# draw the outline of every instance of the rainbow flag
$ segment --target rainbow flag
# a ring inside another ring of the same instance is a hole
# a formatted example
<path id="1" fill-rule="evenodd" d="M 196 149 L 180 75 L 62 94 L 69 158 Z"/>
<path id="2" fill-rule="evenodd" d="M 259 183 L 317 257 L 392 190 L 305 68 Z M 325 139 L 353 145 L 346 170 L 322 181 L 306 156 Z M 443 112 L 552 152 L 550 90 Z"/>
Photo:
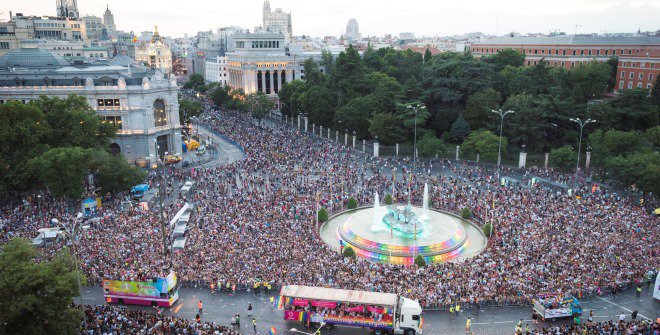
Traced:
<path id="1" fill-rule="evenodd" d="M 301 312 L 298 317 L 298 321 L 302 322 L 306 320 L 307 318 L 307 316 L 308 312 Z"/>
<path id="2" fill-rule="evenodd" d="M 285 306 L 285 304 L 290 303 L 291 299 L 292 298 L 287 298 L 282 296 L 278 296 L 280 297 L 274 299 L 274 307 L 275 307 L 280 310 L 283 310 Z"/>
<path id="3" fill-rule="evenodd" d="M 424 322 L 424 318 L 420 316 L 420 320 L 419 327 L 421 329 L 423 329 Z"/>
<path id="4" fill-rule="evenodd" d="M 268 334 L 271 335 L 276 335 L 277 333 L 276 328 L 274 327 L 270 327 Z"/>

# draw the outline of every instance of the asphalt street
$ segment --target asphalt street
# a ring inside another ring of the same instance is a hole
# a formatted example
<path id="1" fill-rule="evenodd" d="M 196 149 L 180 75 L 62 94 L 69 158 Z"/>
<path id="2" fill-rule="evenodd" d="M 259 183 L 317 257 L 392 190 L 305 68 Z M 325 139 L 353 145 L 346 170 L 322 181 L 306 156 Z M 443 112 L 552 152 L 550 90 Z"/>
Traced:
<path id="1" fill-rule="evenodd" d="M 234 295 L 224 292 L 212 292 L 207 288 L 182 287 L 179 292 L 179 300 L 174 306 L 162 312 L 167 315 L 173 315 L 193 320 L 197 313 L 197 301 L 202 300 L 204 307 L 204 312 L 201 316 L 203 320 L 229 325 L 233 315 L 240 314 L 242 334 L 253 334 L 251 317 L 247 313 L 248 302 L 253 304 L 252 314 L 257 322 L 257 334 L 267 334 L 271 326 L 277 327 L 277 334 L 295 334 L 289 329 L 294 328 L 309 332 L 301 323 L 283 320 L 283 312 L 274 308 L 270 302 L 270 296 L 277 296 L 279 292 L 261 293 L 239 292 Z M 533 329 L 531 317 L 532 311 L 531 306 L 519 307 L 488 307 L 478 312 L 473 309 L 464 310 L 461 315 L 452 320 L 448 311 L 423 311 L 424 324 L 423 333 L 437 335 L 463 334 L 467 316 L 472 318 L 473 334 L 512 335 L 516 324 L 521 319 Z M 638 318 L 654 320 L 660 316 L 660 301 L 653 299 L 650 291 L 645 286 L 641 297 L 637 298 L 633 288 L 617 295 L 604 295 L 600 297 L 592 297 L 581 301 L 584 310 L 583 321 L 586 321 L 589 310 L 594 310 L 596 321 L 617 320 L 621 313 L 625 313 L 629 320 L 632 310 L 638 310 Z M 84 287 L 83 292 L 83 303 L 92 305 L 104 304 L 102 287 Z M 344 327 L 337 327 L 331 331 L 322 333 L 348 335 L 369 334 L 369 330 Z M 561 324 L 572 320 L 560 320 L 550 324 Z M 129 308 L 151 308 L 130 306 Z M 544 326 L 543 321 L 539 325 Z"/>

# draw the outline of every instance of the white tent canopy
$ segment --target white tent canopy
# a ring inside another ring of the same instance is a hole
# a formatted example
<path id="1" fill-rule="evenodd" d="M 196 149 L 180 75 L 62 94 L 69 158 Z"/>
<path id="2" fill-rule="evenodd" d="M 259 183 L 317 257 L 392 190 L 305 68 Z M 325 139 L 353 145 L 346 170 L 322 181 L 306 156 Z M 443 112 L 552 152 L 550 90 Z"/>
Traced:
<path id="1" fill-rule="evenodd" d="M 303 299 L 318 300 L 333 301 L 354 303 L 370 305 L 391 306 L 396 306 L 398 295 L 391 293 L 371 292 L 350 290 L 336 289 L 295 285 L 288 285 L 281 288 L 280 296 Z"/>

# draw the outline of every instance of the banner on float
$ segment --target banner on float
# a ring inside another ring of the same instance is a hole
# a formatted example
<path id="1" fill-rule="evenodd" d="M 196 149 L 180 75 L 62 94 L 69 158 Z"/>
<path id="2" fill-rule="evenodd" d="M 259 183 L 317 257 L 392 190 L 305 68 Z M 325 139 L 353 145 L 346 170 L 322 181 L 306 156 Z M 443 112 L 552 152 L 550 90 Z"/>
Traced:
<path id="1" fill-rule="evenodd" d="M 286 310 L 284 314 L 284 319 L 287 320 L 301 321 L 302 322 L 306 321 L 308 317 L 308 313 L 307 312 L 299 311 Z"/>
<path id="2" fill-rule="evenodd" d="M 316 314 L 311 316 L 310 321 L 312 322 L 319 323 L 324 322 L 332 324 L 339 324 L 353 326 L 360 326 L 374 328 L 392 328 L 392 320 L 382 320 L 378 321 L 373 318 L 368 318 L 352 316 L 324 315 L 326 316 Z"/>

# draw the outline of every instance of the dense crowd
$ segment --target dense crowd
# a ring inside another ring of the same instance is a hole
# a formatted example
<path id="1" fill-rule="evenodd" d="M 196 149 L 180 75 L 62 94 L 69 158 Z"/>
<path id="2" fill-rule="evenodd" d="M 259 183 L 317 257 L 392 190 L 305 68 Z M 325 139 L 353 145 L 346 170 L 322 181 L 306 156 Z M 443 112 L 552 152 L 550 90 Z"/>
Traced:
<path id="1" fill-rule="evenodd" d="M 147 311 L 126 309 L 106 305 L 104 306 L 85 306 L 84 310 L 87 329 L 83 334 L 92 335 L 123 334 L 148 334 L 161 335 L 180 334 L 203 335 L 238 335 L 239 333 L 228 327 L 209 322 L 202 322 L 198 320 L 192 321 L 186 319 L 170 316 L 165 316 L 159 313 L 152 313 Z"/>
<path id="2" fill-rule="evenodd" d="M 185 248 L 171 260 L 163 255 L 160 212 L 123 208 L 121 197 L 106 199 L 95 222 L 83 231 L 77 251 L 89 283 L 98 284 L 104 278 L 136 280 L 167 274 L 171 263 L 181 282 L 220 287 L 252 288 L 257 283 L 267 282 L 274 285 L 299 284 L 400 293 L 430 307 L 482 302 L 515 303 L 530 300 L 535 294 L 545 292 L 598 293 L 617 287 L 646 283 L 649 274 L 660 261 L 660 230 L 657 219 L 631 200 L 601 188 L 594 190 L 582 182 L 582 197 L 569 197 L 562 189 L 541 187 L 501 187 L 490 168 L 439 159 L 419 163 L 411 183 L 407 174 L 411 169 L 410 159 L 374 158 L 334 142 L 300 134 L 294 129 L 268 123 L 258 127 L 246 116 L 230 112 L 209 111 L 202 122 L 243 147 L 245 158 L 223 166 L 167 171 L 162 175 L 171 195 L 186 180 L 194 180 L 196 190 L 186 199 L 173 197 L 166 200 L 165 215 L 168 222 L 187 199 L 196 205 Z M 361 205 L 373 204 L 374 193 L 389 194 L 401 202 L 411 197 L 414 203 L 421 204 L 423 184 L 428 182 L 432 207 L 457 213 L 463 208 L 470 208 L 479 222 L 493 222 L 495 232 L 483 253 L 467 260 L 433 265 L 423 268 L 398 266 L 344 258 L 320 240 L 315 222 L 317 203 L 335 213 L 345 207 L 349 198 L 354 196 Z M 2 242 L 14 236 L 31 237 L 54 216 L 64 223 L 74 219 L 67 212 L 67 203 L 49 199 L 45 194 L 43 199 L 26 198 L 20 205 L 2 207 Z M 539 170 L 516 170 L 504 168 L 502 174 L 519 174 L 523 184 L 536 176 L 560 182 L 568 180 L 564 174 Z M 149 179 L 152 186 L 159 181 L 155 171 Z"/>
<path id="3" fill-rule="evenodd" d="M 530 332 L 527 334 L 552 335 L 656 335 L 660 334 L 660 324 L 656 322 L 640 320 L 638 321 L 615 321 L 591 322 L 581 325 L 572 324 L 568 325 L 544 327 L 542 330 Z"/>

